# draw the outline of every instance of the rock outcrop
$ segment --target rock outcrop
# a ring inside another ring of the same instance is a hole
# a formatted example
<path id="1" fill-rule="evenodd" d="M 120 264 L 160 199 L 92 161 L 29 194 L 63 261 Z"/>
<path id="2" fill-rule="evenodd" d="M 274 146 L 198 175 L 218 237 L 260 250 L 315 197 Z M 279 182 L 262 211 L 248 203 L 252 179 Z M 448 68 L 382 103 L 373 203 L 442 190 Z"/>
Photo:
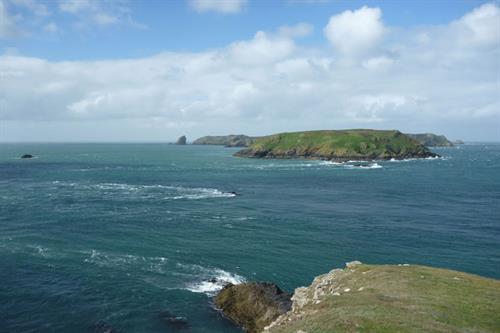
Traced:
<path id="1" fill-rule="evenodd" d="M 290 310 L 292 303 L 290 297 L 291 295 L 283 291 L 277 286 L 271 283 L 260 283 L 255 282 L 236 285 L 229 284 L 222 289 L 214 299 L 215 305 L 221 310 L 224 315 L 238 325 L 244 328 L 247 333 L 256 333 L 260 332 L 275 319 Z"/>
<path id="2" fill-rule="evenodd" d="M 25 154 L 20 157 L 22 159 L 29 159 L 34 157 L 33 155 L 29 154 Z"/>
<path id="3" fill-rule="evenodd" d="M 186 145 L 187 141 L 187 140 L 186 136 L 181 136 L 181 138 L 180 136 L 176 142 L 176 145 Z"/>

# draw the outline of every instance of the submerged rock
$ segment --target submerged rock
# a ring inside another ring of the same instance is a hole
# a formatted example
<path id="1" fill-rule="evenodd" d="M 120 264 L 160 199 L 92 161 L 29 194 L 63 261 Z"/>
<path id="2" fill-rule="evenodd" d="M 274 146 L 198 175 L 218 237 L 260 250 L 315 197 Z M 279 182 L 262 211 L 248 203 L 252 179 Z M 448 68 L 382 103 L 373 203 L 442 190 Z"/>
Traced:
<path id="1" fill-rule="evenodd" d="M 186 136 L 181 136 L 181 138 L 180 136 L 176 142 L 177 145 L 186 145 L 187 141 L 187 140 Z"/>
<path id="2" fill-rule="evenodd" d="M 103 321 L 99 321 L 92 326 L 91 331 L 91 332 L 96 333 L 120 333 L 119 331 L 115 329 L 110 325 Z"/>
<path id="3" fill-rule="evenodd" d="M 25 154 L 21 156 L 21 159 L 29 159 L 34 157 L 33 155 L 29 154 Z"/>
<path id="4" fill-rule="evenodd" d="M 171 330 L 177 330 L 182 331 L 190 329 L 190 326 L 186 318 L 181 316 L 177 316 L 168 311 L 162 311 L 159 315 L 159 319 Z"/>
<path id="5" fill-rule="evenodd" d="M 220 291 L 214 300 L 215 305 L 222 311 L 225 316 L 240 326 L 244 328 L 246 332 L 251 333 L 260 332 L 278 317 L 291 309 L 292 304 L 291 299 L 291 295 L 283 291 L 276 284 L 261 282 L 254 282 L 250 283 L 245 283 L 237 285 L 229 284 Z"/>

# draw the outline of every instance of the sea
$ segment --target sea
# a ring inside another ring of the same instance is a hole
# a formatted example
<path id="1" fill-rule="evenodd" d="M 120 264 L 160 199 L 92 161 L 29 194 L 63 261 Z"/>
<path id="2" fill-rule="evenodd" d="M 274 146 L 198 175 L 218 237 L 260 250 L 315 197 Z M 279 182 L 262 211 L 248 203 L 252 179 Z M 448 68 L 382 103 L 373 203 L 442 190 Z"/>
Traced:
<path id="1" fill-rule="evenodd" d="M 118 144 L 5 144 L 0 144 L 0 332 L 64 332 L 133 333 L 179 332 L 234 333 L 242 331 L 223 317 L 213 304 L 212 297 L 227 283 L 237 284 L 246 281 L 271 281 L 290 293 L 297 287 L 310 284 L 314 277 L 354 260 L 374 264 L 419 264 L 458 270 L 493 278 L 500 278 L 500 143 L 473 143 L 434 150 L 441 158 L 397 161 L 332 163 L 327 161 L 250 159 L 233 157 L 237 149 L 216 146 L 174 145 L 156 143 Z M 35 159 L 19 159 L 22 154 L 33 154 Z"/>

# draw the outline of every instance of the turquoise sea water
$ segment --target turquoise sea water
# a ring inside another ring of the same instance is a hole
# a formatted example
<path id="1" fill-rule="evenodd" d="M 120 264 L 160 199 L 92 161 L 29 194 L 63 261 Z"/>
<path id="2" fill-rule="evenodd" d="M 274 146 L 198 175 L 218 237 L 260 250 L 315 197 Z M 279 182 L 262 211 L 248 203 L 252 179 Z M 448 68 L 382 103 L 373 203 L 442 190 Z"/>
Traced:
<path id="1" fill-rule="evenodd" d="M 500 144 L 478 144 L 436 149 L 443 159 L 371 163 L 362 167 L 351 164 L 339 165 L 320 161 L 243 159 L 232 157 L 235 149 L 205 146 L 177 146 L 161 144 L 1 144 L 0 150 L 0 332 L 241 332 L 211 307 L 210 296 L 226 281 L 269 280 L 289 291 L 311 282 L 314 276 L 353 260 L 371 263 L 399 263 L 422 264 L 456 269 L 500 279 Z M 23 161 L 17 157 L 25 153 L 35 154 L 37 158 Z"/>

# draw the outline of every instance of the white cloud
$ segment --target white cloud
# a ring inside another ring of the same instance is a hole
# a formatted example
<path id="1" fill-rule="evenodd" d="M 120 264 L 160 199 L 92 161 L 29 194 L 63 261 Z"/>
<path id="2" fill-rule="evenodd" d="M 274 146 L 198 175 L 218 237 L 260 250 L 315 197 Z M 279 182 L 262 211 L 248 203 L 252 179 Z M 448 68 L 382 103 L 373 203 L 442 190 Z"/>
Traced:
<path id="1" fill-rule="evenodd" d="M 294 41 L 292 39 L 283 37 L 272 37 L 268 34 L 262 31 L 258 31 L 255 35 L 253 39 L 249 41 L 242 41 L 234 43 L 229 47 L 230 54 L 235 61 L 247 64 L 260 64 L 273 62 L 277 60 L 282 59 L 290 55 L 293 51 L 295 47 Z"/>
<path id="2" fill-rule="evenodd" d="M 144 24 L 139 23 L 132 19 L 129 8 L 125 6 L 122 2 L 118 1 L 77 0 L 59 0 L 59 10 L 63 13 L 71 15 L 77 19 L 75 26 L 79 28 L 89 28 L 95 25 L 103 27 L 120 24 L 141 29 L 145 28 Z"/>
<path id="3" fill-rule="evenodd" d="M 394 59 L 384 56 L 375 56 L 377 57 L 370 58 L 363 61 L 362 64 L 366 69 L 375 70 L 384 69 L 390 66 L 394 63 Z"/>
<path id="4" fill-rule="evenodd" d="M 484 45 L 498 44 L 500 39 L 500 9 L 495 3 L 487 3 L 475 9 L 452 24 L 452 28 L 457 29 L 459 32 L 462 43 L 472 43 Z"/>
<path id="5" fill-rule="evenodd" d="M 368 50 L 381 40 L 386 30 L 381 19 L 382 13 L 379 8 L 371 8 L 364 6 L 356 11 L 347 10 L 340 14 L 332 16 L 324 29 L 325 35 L 335 48 L 344 53 L 349 54 L 354 54 Z"/>
<path id="6" fill-rule="evenodd" d="M 330 49 L 321 50 L 300 46 L 293 38 L 302 35 L 293 29 L 280 29 L 276 32 L 257 32 L 253 38 L 232 43 L 223 48 L 201 52 L 170 52 L 144 58 L 101 61 L 75 61 L 55 62 L 13 54 L 0 56 L 0 116 L 7 136 L 26 135 L 26 131 L 13 131 L 30 122 L 39 124 L 29 133 L 31 140 L 38 130 L 40 140 L 56 132 L 48 124 L 61 123 L 68 134 L 83 133 L 79 138 L 127 140 L 140 139 L 171 139 L 185 133 L 191 137 L 218 133 L 241 132 L 255 135 L 283 131 L 325 128 L 349 128 L 356 127 L 395 128 L 408 132 L 433 131 L 456 138 L 473 139 L 498 139 L 498 122 L 500 111 L 498 76 L 500 44 L 492 40 L 465 44 L 461 41 L 471 33 L 456 27 L 478 9 L 445 26 L 402 30 L 389 41 L 379 40 L 380 44 L 372 52 L 358 53 L 355 61 L 346 66 Z M 495 23 L 487 16 L 477 16 L 474 24 L 485 31 L 493 31 Z M 99 129 L 100 136 L 84 129 L 90 127 Z"/>
<path id="7" fill-rule="evenodd" d="M 188 0 L 190 7 L 199 12 L 206 12 L 210 11 L 223 13 L 226 14 L 233 14 L 241 12 L 245 7 L 247 3 L 247 0 Z"/>

